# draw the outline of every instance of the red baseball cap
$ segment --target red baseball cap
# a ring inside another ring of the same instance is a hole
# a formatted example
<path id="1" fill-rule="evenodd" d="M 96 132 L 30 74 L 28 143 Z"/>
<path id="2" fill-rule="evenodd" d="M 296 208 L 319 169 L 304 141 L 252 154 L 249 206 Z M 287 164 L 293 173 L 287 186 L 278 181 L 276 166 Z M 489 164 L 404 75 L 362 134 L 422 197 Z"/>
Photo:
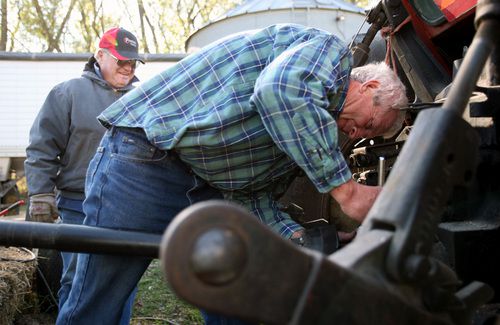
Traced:
<path id="1" fill-rule="evenodd" d="M 144 63 L 138 53 L 138 49 L 139 45 L 136 37 L 130 32 L 120 27 L 116 27 L 108 30 L 103 34 L 99 43 L 99 48 L 106 49 L 115 57 L 120 60 L 129 60 L 134 59 Z"/>

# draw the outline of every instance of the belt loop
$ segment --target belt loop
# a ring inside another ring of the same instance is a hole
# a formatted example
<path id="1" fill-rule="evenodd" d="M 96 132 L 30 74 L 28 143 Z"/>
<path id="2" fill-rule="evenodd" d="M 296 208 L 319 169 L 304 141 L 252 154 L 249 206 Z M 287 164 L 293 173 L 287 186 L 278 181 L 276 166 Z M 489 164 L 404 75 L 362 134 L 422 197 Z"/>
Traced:
<path id="1" fill-rule="evenodd" d="M 112 125 L 110 129 L 110 133 L 111 137 L 114 137 L 116 133 L 116 128 L 117 130 L 116 126 L 114 126 Z"/>

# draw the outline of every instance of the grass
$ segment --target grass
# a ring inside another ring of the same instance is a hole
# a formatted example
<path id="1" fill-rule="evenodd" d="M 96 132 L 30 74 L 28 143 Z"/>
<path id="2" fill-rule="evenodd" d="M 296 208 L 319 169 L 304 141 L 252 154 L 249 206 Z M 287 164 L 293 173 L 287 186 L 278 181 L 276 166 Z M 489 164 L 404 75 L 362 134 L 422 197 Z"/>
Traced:
<path id="1" fill-rule="evenodd" d="M 139 283 L 139 287 L 136 298 L 132 316 L 131 325 L 137 325 L 190 324 L 203 324 L 203 320 L 198 310 L 177 297 L 168 286 L 164 279 L 160 266 L 159 260 L 153 260 L 153 261 Z"/>

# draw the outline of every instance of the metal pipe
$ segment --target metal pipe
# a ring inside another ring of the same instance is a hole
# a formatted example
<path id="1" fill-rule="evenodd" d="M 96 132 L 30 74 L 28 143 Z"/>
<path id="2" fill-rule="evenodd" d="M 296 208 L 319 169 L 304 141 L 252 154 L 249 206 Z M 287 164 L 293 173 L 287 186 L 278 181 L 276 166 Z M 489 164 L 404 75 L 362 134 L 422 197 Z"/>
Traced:
<path id="1" fill-rule="evenodd" d="M 352 48 L 353 62 L 353 67 L 358 67 L 364 65 L 368 59 L 370 50 L 370 45 L 378 32 L 386 21 L 386 16 L 382 8 L 382 2 L 379 2 L 377 6 L 370 10 L 367 19 L 371 24 L 365 34 L 361 43 L 357 44 Z M 353 45 L 351 43 L 350 47 Z"/>
<path id="2" fill-rule="evenodd" d="M 385 158 L 383 157 L 379 157 L 378 174 L 378 186 L 383 186 L 385 182 Z"/>
<path id="3" fill-rule="evenodd" d="M 45 248 L 54 249 L 62 251 L 85 253 L 94 253 L 120 255 L 137 256 L 158 258 L 162 235 L 144 233 L 133 231 L 126 231 L 94 227 L 80 225 L 58 224 L 52 224 L 35 222 L 3 221 L 0 221 L 0 245 L 11 246 Z"/>
<path id="4" fill-rule="evenodd" d="M 0 217 L 5 215 L 11 210 L 17 207 L 25 204 L 25 202 L 24 200 L 20 200 L 10 205 L 6 208 L 5 209 L 0 211 Z"/>

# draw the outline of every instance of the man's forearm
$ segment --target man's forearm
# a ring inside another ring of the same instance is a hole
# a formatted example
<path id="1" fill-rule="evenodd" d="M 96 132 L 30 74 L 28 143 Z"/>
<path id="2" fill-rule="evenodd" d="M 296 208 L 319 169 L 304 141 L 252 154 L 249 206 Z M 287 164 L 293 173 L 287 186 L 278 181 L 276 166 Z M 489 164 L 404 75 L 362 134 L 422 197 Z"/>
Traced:
<path id="1" fill-rule="evenodd" d="M 28 157 L 24 164 L 27 183 L 28 189 L 29 194 L 32 195 L 46 193 L 53 193 L 55 186 L 55 179 L 57 175 L 58 168 L 55 164 L 53 165 L 36 160 L 32 158 Z"/>

